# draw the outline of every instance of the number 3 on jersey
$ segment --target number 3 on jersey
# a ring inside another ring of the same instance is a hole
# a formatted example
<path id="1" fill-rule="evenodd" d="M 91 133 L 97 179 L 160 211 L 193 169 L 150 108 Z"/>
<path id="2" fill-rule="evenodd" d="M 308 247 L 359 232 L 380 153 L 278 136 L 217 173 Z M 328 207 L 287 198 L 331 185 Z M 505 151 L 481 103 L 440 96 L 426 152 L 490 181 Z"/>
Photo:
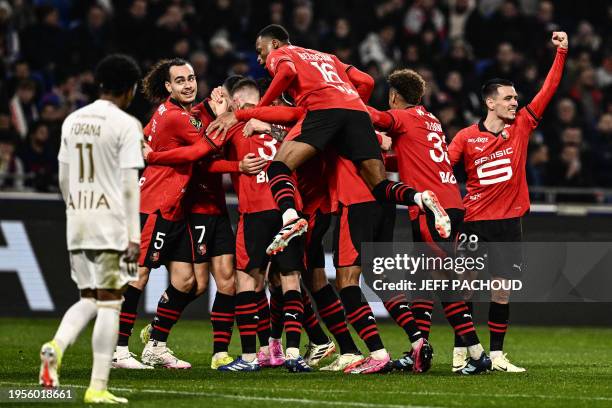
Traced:
<path id="1" fill-rule="evenodd" d="M 429 149 L 430 157 L 434 162 L 439 163 L 445 162 L 448 164 L 450 164 L 444 135 L 440 136 L 437 132 L 430 132 L 427 136 L 428 141 L 431 142 L 433 141 L 433 149 Z M 456 184 L 456 179 L 452 172 L 444 171 L 440 171 L 439 173 L 442 183 Z"/>
<path id="2" fill-rule="evenodd" d="M 274 158 L 277 151 L 276 145 L 277 141 L 276 139 L 265 140 L 268 135 L 262 134 L 258 137 L 263 140 L 263 147 L 258 147 L 257 151 L 260 157 L 268 161 L 272 161 Z M 256 183 L 264 183 L 268 182 L 266 170 L 262 170 L 261 172 L 257 174 L 256 179 Z M 269 152 L 266 151 L 266 148 L 269 149 Z"/>

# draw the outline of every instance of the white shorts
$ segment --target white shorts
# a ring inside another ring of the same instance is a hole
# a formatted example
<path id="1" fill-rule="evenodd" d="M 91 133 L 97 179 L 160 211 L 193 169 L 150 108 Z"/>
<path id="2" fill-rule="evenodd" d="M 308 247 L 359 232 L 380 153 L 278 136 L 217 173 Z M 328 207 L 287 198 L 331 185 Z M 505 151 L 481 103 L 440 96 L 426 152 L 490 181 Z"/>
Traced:
<path id="1" fill-rule="evenodd" d="M 137 265 L 134 263 L 128 265 L 123 259 L 123 253 L 118 251 L 106 250 L 76 250 L 70 252 L 71 276 L 79 289 L 120 289 L 129 282 L 137 280 Z"/>

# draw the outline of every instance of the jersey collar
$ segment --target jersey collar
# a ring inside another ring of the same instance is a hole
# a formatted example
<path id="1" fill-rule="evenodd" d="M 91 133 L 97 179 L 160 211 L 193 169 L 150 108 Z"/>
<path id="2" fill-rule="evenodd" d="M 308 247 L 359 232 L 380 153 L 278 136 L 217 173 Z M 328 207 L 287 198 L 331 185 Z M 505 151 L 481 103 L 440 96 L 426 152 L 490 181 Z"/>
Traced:
<path id="1" fill-rule="evenodd" d="M 505 130 L 503 129 L 499 132 L 495 133 L 487 129 L 484 124 L 484 119 L 481 119 L 478 123 L 478 128 L 480 132 L 484 132 L 489 133 L 496 137 L 497 137 Z"/>
<path id="2" fill-rule="evenodd" d="M 212 109 L 210 105 L 210 99 L 207 99 L 203 101 L 203 104 L 207 112 L 212 118 L 216 118 L 217 117 Z"/>

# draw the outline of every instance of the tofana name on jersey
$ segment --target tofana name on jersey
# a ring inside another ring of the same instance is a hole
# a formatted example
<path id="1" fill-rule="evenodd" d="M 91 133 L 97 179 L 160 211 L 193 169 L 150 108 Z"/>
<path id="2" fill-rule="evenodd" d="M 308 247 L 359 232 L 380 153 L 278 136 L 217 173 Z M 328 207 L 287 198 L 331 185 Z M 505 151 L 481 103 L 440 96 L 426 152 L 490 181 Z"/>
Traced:
<path id="1" fill-rule="evenodd" d="M 85 123 L 81 123 L 75 122 L 71 128 L 71 134 L 79 136 L 81 135 L 86 136 L 94 136 L 99 137 L 101 133 L 101 126 L 98 124 Z"/>

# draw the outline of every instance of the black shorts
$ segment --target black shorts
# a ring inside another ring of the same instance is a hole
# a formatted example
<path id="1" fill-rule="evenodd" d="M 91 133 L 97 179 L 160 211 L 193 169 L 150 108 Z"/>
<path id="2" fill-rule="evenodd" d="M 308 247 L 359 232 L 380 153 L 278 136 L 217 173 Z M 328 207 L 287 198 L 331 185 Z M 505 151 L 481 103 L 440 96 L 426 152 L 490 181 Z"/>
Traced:
<path id="1" fill-rule="evenodd" d="M 382 159 L 380 147 L 368 112 L 348 109 L 325 109 L 308 111 L 303 119 L 299 133 L 293 140 L 308 144 L 322 151 L 329 145 L 333 145 L 339 154 L 348 159 L 357 162 L 369 159 Z"/>
<path id="2" fill-rule="evenodd" d="M 306 256 L 306 265 L 308 270 L 325 267 L 325 253 L 323 245 L 323 239 L 331 223 L 331 213 L 324 213 L 319 210 L 317 210 L 313 215 L 306 215 L 308 222 L 308 230 L 306 234 L 305 243 L 306 248 L 305 252 Z"/>
<path id="3" fill-rule="evenodd" d="M 452 208 L 453 209 L 445 209 L 451 221 L 451 235 L 447 238 L 442 238 L 439 234 L 435 227 L 435 217 L 431 211 L 424 212 L 420 212 L 417 218 L 411 221 L 413 238 L 413 242 L 422 242 L 435 244 L 434 250 L 438 253 L 437 249 L 443 251 L 445 255 L 452 256 L 455 252 L 455 243 L 462 225 L 464 216 L 464 210 Z"/>
<path id="4" fill-rule="evenodd" d="M 193 263 L 193 246 L 189 230 L 185 221 L 171 221 L 164 219 L 159 212 L 151 214 L 140 213 L 141 231 L 141 239 L 139 265 L 147 268 L 154 269 L 162 265 L 166 265 L 172 261 Z"/>
<path id="5" fill-rule="evenodd" d="M 227 214 L 219 215 L 215 215 L 191 213 L 188 218 L 189 226 L 193 243 L 194 263 L 201 263 L 210 262 L 212 257 L 229 254 L 233 255 L 235 252 L 235 237 L 232 229 L 230 220 Z"/>
<path id="6" fill-rule="evenodd" d="M 336 268 L 354 266 L 361 266 L 361 244 L 365 242 L 388 242 L 389 236 L 388 226 L 384 225 L 385 215 L 385 210 L 379 203 L 372 201 L 345 206 L 339 203 L 338 214 L 334 231 L 333 242 L 333 246 L 334 264 Z"/>
<path id="7" fill-rule="evenodd" d="M 304 236 L 293 238 L 287 247 L 281 252 L 271 257 L 266 254 L 266 249 L 283 225 L 282 217 L 279 210 L 270 210 L 261 212 L 240 214 L 236 237 L 236 269 L 247 272 L 257 268 L 264 270 L 271 261 L 271 267 L 282 274 L 294 271 L 304 272 Z"/>
<path id="8" fill-rule="evenodd" d="M 457 241 L 458 253 L 465 253 L 471 251 L 481 255 L 487 253 L 487 269 L 492 277 L 499 277 L 509 279 L 520 277 L 523 269 L 522 234 L 522 226 L 521 217 L 506 219 L 463 222 Z"/>

